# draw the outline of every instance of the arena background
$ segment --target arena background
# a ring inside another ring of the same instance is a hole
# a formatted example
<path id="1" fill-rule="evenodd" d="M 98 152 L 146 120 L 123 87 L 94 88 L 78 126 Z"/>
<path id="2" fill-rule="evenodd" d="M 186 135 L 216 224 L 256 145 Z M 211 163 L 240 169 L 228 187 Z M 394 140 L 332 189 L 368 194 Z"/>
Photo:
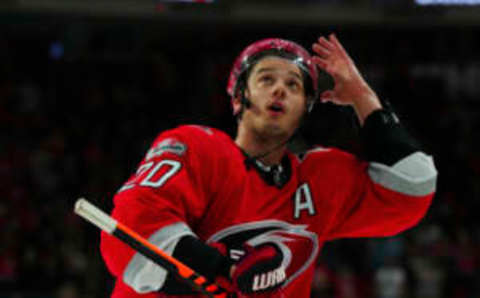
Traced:
<path id="1" fill-rule="evenodd" d="M 416 6 L 412 0 L 333 0 L 261 1 L 219 0 L 211 4 L 163 3 L 150 0 L 50 0 L 2 0 L 0 7 L 0 298 L 107 298 L 113 282 L 99 256 L 99 231 L 72 213 L 73 203 L 79 196 L 85 196 L 105 210 L 110 210 L 112 196 L 133 170 L 158 132 L 183 123 L 199 123 L 235 132 L 225 85 L 232 61 L 244 46 L 260 38 L 279 37 L 295 40 L 307 47 L 321 34 L 336 33 L 368 81 L 382 98 L 389 99 L 408 128 L 434 156 L 439 171 L 438 192 L 426 218 L 416 227 L 399 236 L 385 239 L 349 239 L 328 243 L 318 262 L 312 297 L 359 298 L 367 297 L 390 298 L 459 298 L 480 297 L 479 250 L 480 161 L 478 132 L 480 128 L 480 11 L 476 6 Z M 351 109 L 318 104 L 304 133 L 304 144 L 332 145 L 361 154 L 357 123 Z"/>

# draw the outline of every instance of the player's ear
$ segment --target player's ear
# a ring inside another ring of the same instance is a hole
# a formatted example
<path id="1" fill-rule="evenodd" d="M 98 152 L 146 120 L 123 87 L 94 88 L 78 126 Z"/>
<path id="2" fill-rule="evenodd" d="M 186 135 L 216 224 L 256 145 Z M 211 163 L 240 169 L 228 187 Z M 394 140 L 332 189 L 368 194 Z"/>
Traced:
<path id="1" fill-rule="evenodd" d="M 240 96 L 238 96 L 232 99 L 233 116 L 234 115 L 238 115 L 240 113 L 242 106 L 240 98 Z"/>

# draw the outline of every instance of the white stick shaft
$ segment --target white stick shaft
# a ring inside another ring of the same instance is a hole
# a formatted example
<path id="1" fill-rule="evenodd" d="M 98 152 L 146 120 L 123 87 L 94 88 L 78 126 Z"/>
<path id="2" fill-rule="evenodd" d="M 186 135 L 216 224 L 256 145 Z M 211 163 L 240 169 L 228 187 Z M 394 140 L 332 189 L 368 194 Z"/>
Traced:
<path id="1" fill-rule="evenodd" d="M 75 204 L 74 212 L 98 227 L 102 230 L 110 234 L 114 231 L 117 225 L 117 221 L 112 218 L 101 210 L 83 198 L 79 198 Z"/>

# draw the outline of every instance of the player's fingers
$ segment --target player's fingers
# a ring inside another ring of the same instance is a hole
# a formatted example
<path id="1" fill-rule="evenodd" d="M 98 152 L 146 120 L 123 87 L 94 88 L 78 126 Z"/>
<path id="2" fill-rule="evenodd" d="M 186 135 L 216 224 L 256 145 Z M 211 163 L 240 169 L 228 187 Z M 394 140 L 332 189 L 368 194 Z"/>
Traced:
<path id="1" fill-rule="evenodd" d="M 335 46 L 332 42 L 328 40 L 324 37 L 323 36 L 319 38 L 318 39 L 318 43 L 323 46 L 325 47 L 331 51 L 335 50 Z"/>
<path id="2" fill-rule="evenodd" d="M 312 59 L 312 61 L 316 64 L 322 69 L 328 72 L 327 70 L 328 62 L 327 60 L 318 56 L 313 56 Z"/>
<path id="3" fill-rule="evenodd" d="M 312 45 L 312 49 L 320 56 L 324 58 L 328 58 L 330 56 L 331 52 L 326 48 L 322 46 L 317 43 L 315 43 Z"/>
<path id="4" fill-rule="evenodd" d="M 347 54 L 346 50 L 344 48 L 340 42 L 335 35 L 335 33 L 334 35 L 333 33 L 329 35 L 330 41 L 339 49 L 344 53 Z"/>

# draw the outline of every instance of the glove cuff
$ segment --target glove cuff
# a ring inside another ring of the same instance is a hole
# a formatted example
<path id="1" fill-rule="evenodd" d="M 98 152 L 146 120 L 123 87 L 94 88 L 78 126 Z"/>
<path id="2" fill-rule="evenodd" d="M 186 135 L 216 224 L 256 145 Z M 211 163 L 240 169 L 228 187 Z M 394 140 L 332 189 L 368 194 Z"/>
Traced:
<path id="1" fill-rule="evenodd" d="M 367 117 L 361 130 L 361 134 L 365 144 L 367 160 L 377 162 L 391 166 L 401 159 L 416 151 L 420 150 L 420 147 L 416 140 L 411 136 L 399 121 L 397 116 L 390 109 L 381 109 L 373 112 Z"/>

